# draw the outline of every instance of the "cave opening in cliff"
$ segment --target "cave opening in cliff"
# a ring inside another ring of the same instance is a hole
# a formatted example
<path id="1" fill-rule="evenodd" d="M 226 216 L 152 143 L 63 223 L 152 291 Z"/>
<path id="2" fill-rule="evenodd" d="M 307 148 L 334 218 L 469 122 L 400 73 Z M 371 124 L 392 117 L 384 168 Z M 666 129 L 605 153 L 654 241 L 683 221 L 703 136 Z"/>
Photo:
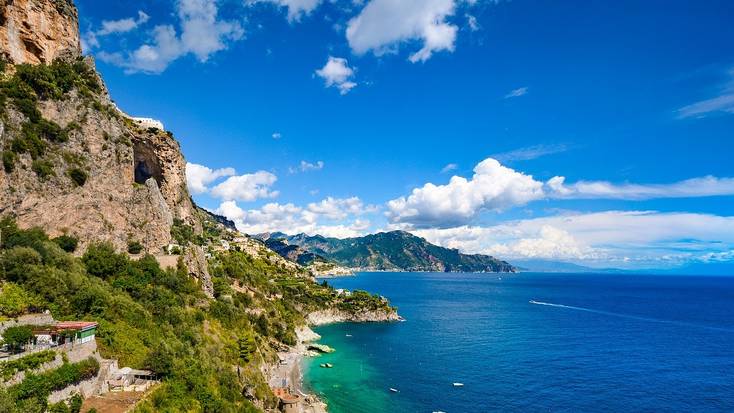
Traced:
<path id="1" fill-rule="evenodd" d="M 144 184 L 149 178 L 154 178 L 160 188 L 163 181 L 163 172 L 158 158 L 155 153 L 154 149 L 150 145 L 145 142 L 139 142 L 134 144 L 134 182 L 140 184 Z"/>

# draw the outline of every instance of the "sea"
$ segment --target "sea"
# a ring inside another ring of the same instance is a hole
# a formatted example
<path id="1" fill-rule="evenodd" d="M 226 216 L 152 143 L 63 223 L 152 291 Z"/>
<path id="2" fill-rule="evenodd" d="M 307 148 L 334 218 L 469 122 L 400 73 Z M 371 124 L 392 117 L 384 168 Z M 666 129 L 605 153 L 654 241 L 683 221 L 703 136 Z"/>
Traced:
<path id="1" fill-rule="evenodd" d="M 327 401 L 330 413 L 385 412 L 734 412 L 734 277 L 522 273 L 511 274 L 401 273 L 381 272 L 327 280 L 334 288 L 360 289 L 388 297 L 407 321 L 394 323 L 334 324 L 314 329 L 323 338 L 319 341 L 335 348 L 337 352 L 304 360 L 304 386 Z M 321 368 L 321 363 L 331 363 L 334 368 Z"/>

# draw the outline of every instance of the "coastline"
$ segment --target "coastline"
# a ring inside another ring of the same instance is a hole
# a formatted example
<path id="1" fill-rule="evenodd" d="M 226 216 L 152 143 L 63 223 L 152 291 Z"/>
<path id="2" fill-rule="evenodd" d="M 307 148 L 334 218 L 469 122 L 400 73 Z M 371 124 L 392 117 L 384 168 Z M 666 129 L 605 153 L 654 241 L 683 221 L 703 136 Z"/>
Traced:
<path id="1" fill-rule="evenodd" d="M 313 312 L 308 315 L 306 319 L 308 325 L 296 328 L 297 344 L 288 348 L 287 351 L 278 352 L 279 363 L 268 366 L 267 373 L 268 383 L 272 389 L 285 388 L 292 394 L 299 396 L 299 406 L 298 411 L 304 413 L 328 413 L 328 405 L 315 394 L 308 394 L 304 386 L 302 367 L 305 357 L 315 357 L 319 353 L 308 349 L 308 344 L 320 340 L 321 336 L 314 332 L 310 327 L 338 323 L 354 322 L 358 323 L 373 322 L 388 322 L 405 321 L 402 317 L 398 315 L 396 311 L 373 311 L 356 314 L 352 314 L 338 310 L 333 309 Z"/>

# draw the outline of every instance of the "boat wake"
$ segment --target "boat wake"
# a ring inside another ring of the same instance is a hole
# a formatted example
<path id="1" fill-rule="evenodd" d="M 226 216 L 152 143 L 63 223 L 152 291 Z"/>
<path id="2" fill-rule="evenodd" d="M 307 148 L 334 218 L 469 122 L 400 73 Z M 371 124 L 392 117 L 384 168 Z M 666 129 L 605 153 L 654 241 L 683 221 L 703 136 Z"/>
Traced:
<path id="1" fill-rule="evenodd" d="M 633 315 L 620 313 L 611 312 L 582 307 L 572 306 L 567 305 L 530 300 L 530 304 L 580 311 L 609 316 L 636 320 L 641 321 L 651 322 L 675 325 L 719 331 L 734 333 L 734 329 L 723 327 L 719 327 L 703 325 L 672 320 L 667 320 Z"/>

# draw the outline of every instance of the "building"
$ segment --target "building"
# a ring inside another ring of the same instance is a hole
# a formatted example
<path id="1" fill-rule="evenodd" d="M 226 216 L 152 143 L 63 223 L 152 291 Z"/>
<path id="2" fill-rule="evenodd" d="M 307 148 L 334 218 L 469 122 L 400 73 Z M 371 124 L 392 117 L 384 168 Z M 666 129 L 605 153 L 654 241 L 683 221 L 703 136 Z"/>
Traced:
<path id="1" fill-rule="evenodd" d="M 301 398 L 300 396 L 291 394 L 287 388 L 274 388 L 273 393 L 278 397 L 280 402 L 279 405 L 280 410 L 285 413 L 300 413 L 300 404 Z"/>
<path id="2" fill-rule="evenodd" d="M 161 130 L 165 130 L 163 123 L 160 121 L 152 118 L 142 117 L 131 117 L 131 119 L 144 128 L 153 128 Z"/>
<path id="3" fill-rule="evenodd" d="M 50 347 L 68 344 L 76 345 L 77 344 L 84 344 L 95 340 L 98 323 L 94 322 L 78 321 L 62 321 L 50 326 L 39 326 L 34 329 L 34 334 L 36 345 L 45 345 Z"/>

